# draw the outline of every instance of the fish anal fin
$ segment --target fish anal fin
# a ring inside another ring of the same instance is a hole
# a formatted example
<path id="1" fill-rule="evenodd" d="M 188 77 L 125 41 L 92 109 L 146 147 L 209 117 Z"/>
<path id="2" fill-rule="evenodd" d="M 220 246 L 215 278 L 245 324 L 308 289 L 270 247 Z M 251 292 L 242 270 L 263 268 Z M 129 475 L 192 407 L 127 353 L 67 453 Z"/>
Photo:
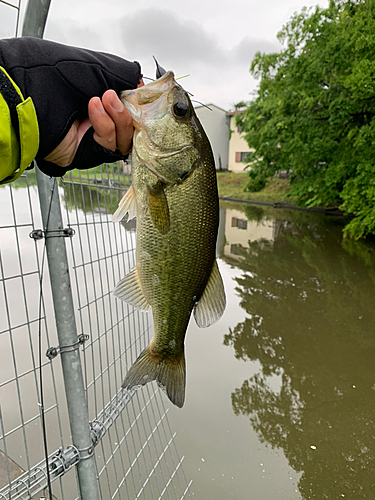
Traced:
<path id="1" fill-rule="evenodd" d="M 223 281 L 215 259 L 210 276 L 205 289 L 199 301 L 194 308 L 194 316 L 196 323 L 199 327 L 207 327 L 218 321 L 224 312 L 226 305 L 226 299 Z"/>
<path id="2" fill-rule="evenodd" d="M 147 311 L 150 306 L 145 296 L 141 285 L 136 267 L 120 281 L 116 285 L 112 293 L 118 298 L 126 302 L 136 308 L 143 311 Z"/>
<path id="3" fill-rule="evenodd" d="M 179 359 L 166 359 L 159 356 L 154 353 L 152 348 L 149 345 L 139 356 L 128 372 L 122 385 L 122 388 L 127 389 L 137 388 L 155 380 L 164 391 L 172 403 L 182 409 L 185 398 L 185 385 L 186 381 L 185 362 L 185 357 L 183 351 Z"/>
<path id="4" fill-rule="evenodd" d="M 148 203 L 150 215 L 153 224 L 156 229 L 162 234 L 167 234 L 170 228 L 170 219 L 168 203 L 164 190 L 164 185 L 162 181 L 158 181 L 154 187 L 147 186 L 148 198 Z"/>
<path id="5" fill-rule="evenodd" d="M 136 207 L 135 190 L 132 184 L 128 190 L 120 201 L 118 207 L 116 211 L 112 216 L 112 221 L 117 222 L 121 221 L 126 215 L 128 212 L 128 220 L 130 220 L 136 216 Z"/>

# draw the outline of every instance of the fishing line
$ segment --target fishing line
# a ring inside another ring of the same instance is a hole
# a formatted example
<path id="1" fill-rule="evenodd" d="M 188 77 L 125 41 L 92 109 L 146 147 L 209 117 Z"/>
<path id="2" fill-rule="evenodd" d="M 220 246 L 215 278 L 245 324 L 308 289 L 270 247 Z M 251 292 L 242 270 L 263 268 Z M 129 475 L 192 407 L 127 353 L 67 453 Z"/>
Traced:
<path id="1" fill-rule="evenodd" d="M 212 109 L 207 105 L 206 105 L 199 101 L 191 99 L 192 102 L 195 102 L 212 111 Z M 180 79 L 186 78 L 190 76 L 190 74 L 189 74 L 176 78 L 176 81 Z M 152 81 L 157 81 L 153 78 L 143 76 L 143 80 L 144 79 Z M 184 89 L 189 95 L 190 97 L 194 97 L 194 94 L 193 94 L 188 91 L 187 91 Z M 179 84 L 178 83 L 179 87 L 184 88 Z"/>
<path id="2" fill-rule="evenodd" d="M 199 101 L 195 100 L 190 100 L 193 102 L 195 102 L 202 105 L 204 107 L 211 111 L 212 111 L 212 110 L 209 106 L 204 104 Z"/>
<path id="3" fill-rule="evenodd" d="M 43 296 L 43 275 L 45 258 L 46 248 L 46 238 L 48 230 L 49 222 L 53 200 L 54 191 L 56 186 L 56 178 L 54 178 L 54 182 L 51 191 L 51 196 L 45 228 L 44 244 L 41 263 L 40 280 L 39 311 L 38 330 L 38 351 L 40 392 L 40 403 L 37 403 L 40 407 L 42 426 L 43 440 L 47 477 L 48 491 L 50 500 L 52 500 L 52 489 L 48 459 L 47 436 L 44 403 L 43 387 L 42 364 L 42 327 L 41 320 Z"/>

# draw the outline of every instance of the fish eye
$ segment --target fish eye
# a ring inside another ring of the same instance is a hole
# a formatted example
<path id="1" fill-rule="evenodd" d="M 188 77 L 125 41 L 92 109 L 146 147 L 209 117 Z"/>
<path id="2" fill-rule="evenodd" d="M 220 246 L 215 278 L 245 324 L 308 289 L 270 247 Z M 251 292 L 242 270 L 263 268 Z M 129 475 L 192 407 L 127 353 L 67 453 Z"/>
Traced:
<path id="1" fill-rule="evenodd" d="M 187 115 L 189 109 L 187 105 L 185 103 L 181 102 L 178 102 L 174 104 L 173 109 L 175 116 L 179 117 L 183 117 Z"/>

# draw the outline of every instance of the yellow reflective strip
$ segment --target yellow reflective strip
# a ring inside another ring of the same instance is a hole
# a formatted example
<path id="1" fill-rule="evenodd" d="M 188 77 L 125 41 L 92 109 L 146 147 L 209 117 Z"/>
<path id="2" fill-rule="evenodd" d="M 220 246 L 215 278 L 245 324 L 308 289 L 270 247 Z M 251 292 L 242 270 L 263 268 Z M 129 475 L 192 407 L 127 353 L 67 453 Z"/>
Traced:
<path id="1" fill-rule="evenodd" d="M 0 185 L 11 181 L 14 173 L 17 169 L 19 165 L 19 151 L 18 142 L 11 121 L 8 106 L 0 93 Z"/>
<path id="2" fill-rule="evenodd" d="M 7 76 L 11 82 L 13 86 L 19 95 L 22 100 L 24 100 L 23 96 L 20 89 L 7 72 L 2 66 L 0 66 L 0 70 L 4 72 Z"/>
<path id="3" fill-rule="evenodd" d="M 19 122 L 20 130 L 21 156 L 20 167 L 23 171 L 28 167 L 35 157 L 39 148 L 39 131 L 37 118 L 35 108 L 33 102 L 29 96 L 28 98 L 17 106 L 17 110 Z"/>
<path id="4" fill-rule="evenodd" d="M 8 183 L 17 179 L 33 161 L 37 153 L 39 146 L 39 130 L 36 112 L 32 99 L 29 96 L 25 101 L 19 88 L 11 78 L 4 68 L 0 66 L 0 70 L 6 74 L 22 100 L 20 104 L 16 106 L 19 124 L 20 140 L 21 158 L 19 158 L 19 150 L 17 138 L 12 125 L 8 105 L 0 93 L 0 184 Z"/>

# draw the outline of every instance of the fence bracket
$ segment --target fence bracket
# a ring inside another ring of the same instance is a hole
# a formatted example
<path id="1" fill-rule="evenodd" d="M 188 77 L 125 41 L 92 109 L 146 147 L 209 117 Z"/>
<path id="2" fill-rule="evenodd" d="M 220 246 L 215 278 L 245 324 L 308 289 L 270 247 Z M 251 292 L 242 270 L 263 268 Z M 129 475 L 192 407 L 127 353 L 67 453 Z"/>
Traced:
<path id="1" fill-rule="evenodd" d="M 49 466 L 52 473 L 57 477 L 65 473 L 74 465 L 80 460 L 80 454 L 77 448 L 72 445 L 70 445 L 64 450 L 61 446 L 54 456 L 52 456 L 49 462 Z"/>
<path id="2" fill-rule="evenodd" d="M 86 448 L 81 448 L 77 451 L 79 451 L 79 458 L 80 460 L 84 460 L 88 459 L 92 457 L 94 453 L 94 446 L 93 444 Z"/>
<path id="3" fill-rule="evenodd" d="M 70 352 L 76 350 L 88 340 L 89 340 L 89 335 L 81 334 L 80 336 L 79 334 L 77 341 L 73 344 L 64 346 L 52 347 L 48 348 L 46 352 L 46 356 L 52 361 L 57 355 L 66 352 Z"/>
<path id="4" fill-rule="evenodd" d="M 29 237 L 35 240 L 39 240 L 44 238 L 61 237 L 73 237 L 75 234 L 75 230 L 69 227 L 67 228 L 55 230 L 46 230 L 44 231 L 40 229 L 33 230 L 29 235 Z"/>

